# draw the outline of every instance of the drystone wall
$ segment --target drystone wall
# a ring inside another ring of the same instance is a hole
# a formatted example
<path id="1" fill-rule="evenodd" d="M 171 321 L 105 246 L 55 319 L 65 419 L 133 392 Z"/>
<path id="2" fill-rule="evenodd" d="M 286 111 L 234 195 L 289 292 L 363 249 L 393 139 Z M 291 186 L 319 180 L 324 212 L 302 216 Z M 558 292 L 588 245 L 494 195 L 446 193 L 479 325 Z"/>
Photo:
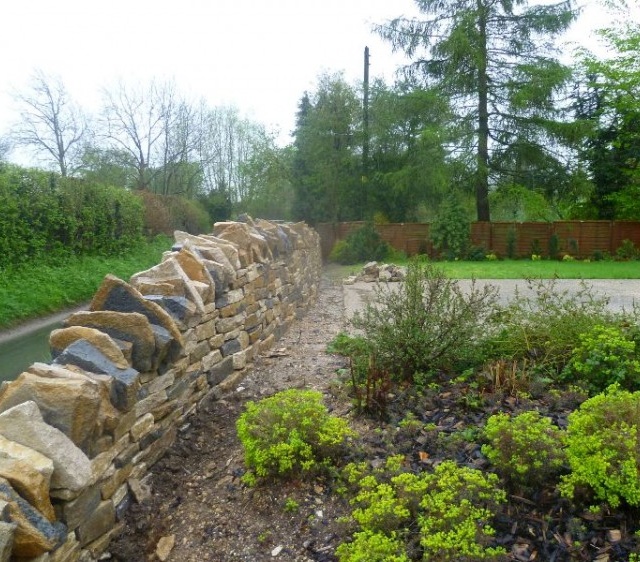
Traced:
<path id="1" fill-rule="evenodd" d="M 51 333 L 52 363 L 35 363 L 15 380 L 0 387 L 0 561 L 31 560 L 54 562 L 94 561 L 100 557 L 123 525 L 122 518 L 131 502 L 144 495 L 149 469 L 175 441 L 178 430 L 195 410 L 223 386 L 241 378 L 257 355 L 269 348 L 316 296 L 321 264 L 319 236 L 303 223 L 281 224 L 247 218 L 245 222 L 216 223 L 212 235 L 193 236 L 178 231 L 175 235 L 176 244 L 157 266 L 134 275 L 128 283 L 107 275 L 88 309 L 68 316 L 64 327 Z"/>

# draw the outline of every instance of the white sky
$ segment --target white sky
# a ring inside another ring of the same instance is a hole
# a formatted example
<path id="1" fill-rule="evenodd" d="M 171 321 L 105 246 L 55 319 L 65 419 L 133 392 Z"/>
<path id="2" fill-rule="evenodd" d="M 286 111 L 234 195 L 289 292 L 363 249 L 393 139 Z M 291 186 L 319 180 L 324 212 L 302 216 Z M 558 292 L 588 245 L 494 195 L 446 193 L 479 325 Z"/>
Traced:
<path id="1" fill-rule="evenodd" d="M 171 2 L 162 0 L 4 0 L 2 8 L 2 31 L 0 35 L 0 135 L 17 116 L 11 90 L 26 90 L 31 73 L 37 69 L 60 77 L 73 98 L 89 112 L 98 109 L 100 89 L 120 80 L 145 82 L 152 77 L 175 80 L 180 92 L 196 99 L 203 97 L 212 105 L 234 105 L 244 115 L 280 133 L 280 141 L 288 143 L 299 99 L 305 90 L 314 90 L 317 76 L 325 71 L 344 71 L 347 81 L 354 83 L 362 78 L 364 46 L 369 45 L 371 52 L 371 76 L 392 79 L 394 70 L 403 59 L 398 55 L 392 56 L 390 47 L 371 32 L 372 25 L 402 15 L 410 16 L 417 13 L 412 0 L 183 0 Z M 597 0 L 584 0 L 588 7 L 572 35 L 577 41 L 589 45 L 595 42 L 589 31 L 604 24 Z"/>

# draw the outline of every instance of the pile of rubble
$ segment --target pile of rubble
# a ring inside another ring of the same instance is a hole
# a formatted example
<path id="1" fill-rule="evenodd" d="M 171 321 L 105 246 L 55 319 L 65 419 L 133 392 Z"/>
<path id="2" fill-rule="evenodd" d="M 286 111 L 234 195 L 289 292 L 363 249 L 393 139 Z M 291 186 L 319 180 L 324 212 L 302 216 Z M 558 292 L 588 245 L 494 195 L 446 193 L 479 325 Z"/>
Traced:
<path id="1" fill-rule="evenodd" d="M 366 263 L 361 272 L 357 275 L 347 277 L 342 283 L 349 285 L 359 282 L 399 282 L 404 280 L 406 272 L 406 268 L 392 264 L 379 264 L 375 261 Z"/>

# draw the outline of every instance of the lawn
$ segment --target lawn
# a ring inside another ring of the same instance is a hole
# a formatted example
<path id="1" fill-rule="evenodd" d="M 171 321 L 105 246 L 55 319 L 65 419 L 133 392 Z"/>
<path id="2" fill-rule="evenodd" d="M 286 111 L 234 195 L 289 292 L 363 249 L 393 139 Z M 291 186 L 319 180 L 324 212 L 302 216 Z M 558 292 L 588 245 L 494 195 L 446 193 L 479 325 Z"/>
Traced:
<path id="1" fill-rule="evenodd" d="M 583 261 L 521 260 L 509 260 L 487 261 L 449 261 L 435 262 L 450 278 L 465 279 L 512 279 L 535 278 L 587 279 L 640 279 L 640 261 L 607 261 L 587 262 Z M 327 264 L 327 270 L 331 277 L 342 278 L 359 272 L 362 268 L 362 264 L 342 266 L 335 264 Z"/>
<path id="2" fill-rule="evenodd" d="M 71 258 L 62 263 L 54 265 L 40 264 L 29 264 L 8 272 L 3 272 L 0 287 L 0 329 L 12 327 L 22 321 L 58 311 L 90 300 L 106 274 L 110 273 L 126 280 L 133 274 L 153 266 L 161 261 L 162 252 L 171 248 L 172 239 L 162 236 L 141 245 L 123 255 L 110 257 L 94 256 Z"/>

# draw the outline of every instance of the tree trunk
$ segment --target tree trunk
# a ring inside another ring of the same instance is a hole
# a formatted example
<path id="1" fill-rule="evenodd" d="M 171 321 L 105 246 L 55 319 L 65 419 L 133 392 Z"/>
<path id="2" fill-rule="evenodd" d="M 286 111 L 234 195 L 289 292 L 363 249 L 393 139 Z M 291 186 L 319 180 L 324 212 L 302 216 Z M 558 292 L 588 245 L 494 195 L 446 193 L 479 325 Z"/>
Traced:
<path id="1" fill-rule="evenodd" d="M 480 58 L 478 68 L 478 137 L 477 156 L 476 191 L 477 221 L 490 221 L 490 214 L 488 192 L 489 168 L 489 152 L 488 148 L 489 128 L 488 101 L 487 50 L 486 19 L 486 11 L 481 0 L 477 0 L 478 12 L 478 20 L 480 39 Z"/>

